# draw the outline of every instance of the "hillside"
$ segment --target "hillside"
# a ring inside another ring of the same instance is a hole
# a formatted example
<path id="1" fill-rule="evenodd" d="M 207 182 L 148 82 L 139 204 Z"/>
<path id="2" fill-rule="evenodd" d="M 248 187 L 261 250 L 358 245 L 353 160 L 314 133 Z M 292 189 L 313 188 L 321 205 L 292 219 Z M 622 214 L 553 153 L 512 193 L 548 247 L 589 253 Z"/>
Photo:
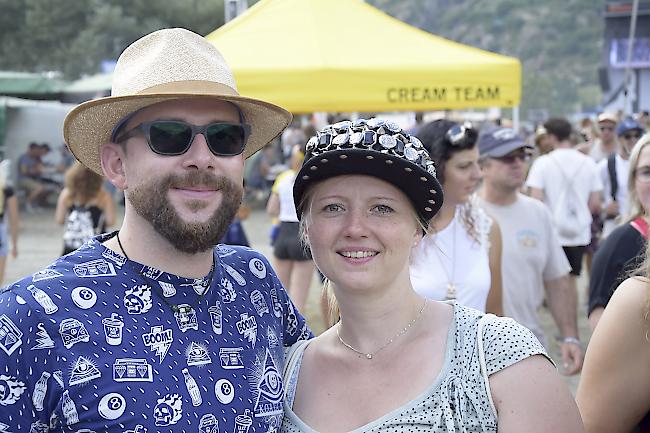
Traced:
<path id="1" fill-rule="evenodd" d="M 399 19 L 427 31 L 458 42 L 507 55 L 518 57 L 523 64 L 523 86 L 522 117 L 526 118 L 529 109 L 547 109 L 550 114 L 566 114 L 584 110 L 599 104 L 601 95 L 598 83 L 597 70 L 601 62 L 603 26 L 603 0 L 539 0 L 532 2 L 518 0 L 366 0 L 371 4 Z"/>

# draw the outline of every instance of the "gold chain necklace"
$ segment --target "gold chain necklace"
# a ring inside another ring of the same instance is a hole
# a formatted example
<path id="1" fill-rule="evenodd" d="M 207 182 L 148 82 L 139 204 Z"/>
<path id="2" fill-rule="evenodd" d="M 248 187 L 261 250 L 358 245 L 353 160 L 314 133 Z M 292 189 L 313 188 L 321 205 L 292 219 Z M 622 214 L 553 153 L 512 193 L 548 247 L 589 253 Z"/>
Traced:
<path id="1" fill-rule="evenodd" d="M 396 339 L 407 333 L 412 326 L 419 320 L 427 304 L 427 299 L 425 299 L 422 306 L 417 314 L 415 318 L 410 321 L 405 328 L 404 328 L 380 347 L 373 352 L 368 352 L 368 353 L 360 351 L 344 341 L 340 335 L 341 322 L 340 321 L 336 331 L 339 342 L 346 347 L 354 352 L 363 356 L 367 359 L 370 360 L 379 352 L 388 346 Z"/>

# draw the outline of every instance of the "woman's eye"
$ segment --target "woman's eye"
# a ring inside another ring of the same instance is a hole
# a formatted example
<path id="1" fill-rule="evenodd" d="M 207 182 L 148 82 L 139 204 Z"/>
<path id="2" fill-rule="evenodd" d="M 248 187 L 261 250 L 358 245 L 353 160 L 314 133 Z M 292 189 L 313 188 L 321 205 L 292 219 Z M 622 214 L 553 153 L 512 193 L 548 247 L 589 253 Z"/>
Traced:
<path id="1" fill-rule="evenodd" d="M 325 206 L 323 210 L 326 212 L 337 212 L 342 210 L 342 206 L 338 204 L 329 204 Z"/>
<path id="2" fill-rule="evenodd" d="M 377 205 L 374 207 L 374 211 L 380 213 L 385 214 L 390 213 L 394 210 L 392 208 L 386 205 Z"/>

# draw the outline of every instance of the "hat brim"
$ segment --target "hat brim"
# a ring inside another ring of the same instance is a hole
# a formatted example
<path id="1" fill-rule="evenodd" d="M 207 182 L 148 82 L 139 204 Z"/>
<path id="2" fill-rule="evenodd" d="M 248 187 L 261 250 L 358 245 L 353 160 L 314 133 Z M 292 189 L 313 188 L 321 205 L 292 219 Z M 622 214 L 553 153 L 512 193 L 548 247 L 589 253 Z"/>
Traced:
<path id="1" fill-rule="evenodd" d="M 481 156 L 490 157 L 500 158 L 505 156 L 515 150 L 522 148 L 533 149 L 534 147 L 521 140 L 512 140 L 512 141 L 505 143 L 500 146 L 496 148 L 481 154 Z"/>
<path id="2" fill-rule="evenodd" d="M 100 147 L 111 140 L 111 134 L 115 125 L 122 119 L 132 113 L 146 107 L 162 102 L 181 99 L 208 98 L 236 104 L 243 113 L 246 123 L 251 124 L 251 132 L 244 150 L 244 157 L 248 158 L 282 133 L 292 119 L 292 114 L 280 107 L 267 102 L 243 96 L 190 93 L 165 93 L 108 97 L 86 102 L 75 107 L 65 118 L 63 132 L 65 141 L 73 155 L 84 165 L 98 174 L 103 175 L 100 158 Z"/>
<path id="3" fill-rule="evenodd" d="M 357 148 L 341 149 L 323 152 L 306 161 L 296 176 L 293 189 L 294 202 L 300 218 L 301 217 L 303 196 L 310 186 L 317 182 L 333 177 L 344 175 L 366 175 L 375 177 L 385 181 L 400 189 L 411 201 L 419 218 L 425 226 L 441 208 L 443 201 L 443 190 L 436 177 L 415 164 L 401 157 Z"/>

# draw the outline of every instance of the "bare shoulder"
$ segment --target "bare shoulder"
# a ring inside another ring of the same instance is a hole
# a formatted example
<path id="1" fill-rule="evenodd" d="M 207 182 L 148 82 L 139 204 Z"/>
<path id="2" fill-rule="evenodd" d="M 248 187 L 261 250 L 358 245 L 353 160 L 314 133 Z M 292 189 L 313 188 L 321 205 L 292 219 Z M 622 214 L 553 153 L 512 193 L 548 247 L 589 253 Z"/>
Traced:
<path id="1" fill-rule="evenodd" d="M 621 283 L 615 291 L 606 309 L 617 314 L 633 314 L 638 317 L 644 315 L 648 308 L 648 301 L 650 298 L 650 280 L 644 277 L 632 277 Z"/>

